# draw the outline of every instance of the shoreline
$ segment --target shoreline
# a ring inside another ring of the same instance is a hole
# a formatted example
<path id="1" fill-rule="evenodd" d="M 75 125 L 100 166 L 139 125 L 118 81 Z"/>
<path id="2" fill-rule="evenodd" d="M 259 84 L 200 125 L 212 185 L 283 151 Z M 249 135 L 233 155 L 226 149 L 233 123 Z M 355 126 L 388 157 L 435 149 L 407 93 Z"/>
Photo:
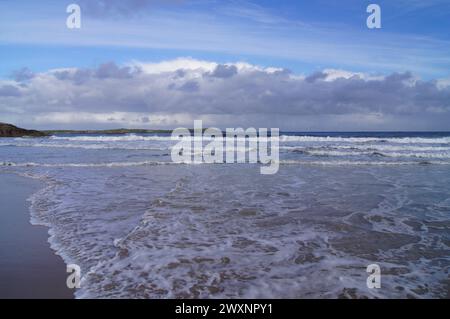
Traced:
<path id="1" fill-rule="evenodd" d="M 74 299 L 73 291 L 66 287 L 67 274 L 65 262 L 50 248 L 48 227 L 30 224 L 31 215 L 29 197 L 44 186 L 42 182 L 7 172 L 2 172 L 0 180 L 0 200 L 3 204 L 0 213 L 0 238 L 2 245 L 0 252 L 0 298 L 11 299 L 42 299 L 46 298 L 59 299 Z"/>

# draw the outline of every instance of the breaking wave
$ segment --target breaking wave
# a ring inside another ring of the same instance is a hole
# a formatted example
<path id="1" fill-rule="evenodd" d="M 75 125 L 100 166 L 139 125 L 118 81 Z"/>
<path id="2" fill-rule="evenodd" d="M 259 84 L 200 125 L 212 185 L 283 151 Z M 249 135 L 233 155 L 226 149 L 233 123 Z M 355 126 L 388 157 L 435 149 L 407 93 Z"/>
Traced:
<path id="1" fill-rule="evenodd" d="M 404 138 L 396 137 L 387 138 L 375 137 L 333 137 L 329 136 L 325 137 L 309 136 L 293 136 L 284 135 L 280 136 L 280 142 L 317 142 L 352 143 L 384 143 L 407 144 L 450 144 L 450 137 L 432 138 L 410 137 L 402 137 Z"/>

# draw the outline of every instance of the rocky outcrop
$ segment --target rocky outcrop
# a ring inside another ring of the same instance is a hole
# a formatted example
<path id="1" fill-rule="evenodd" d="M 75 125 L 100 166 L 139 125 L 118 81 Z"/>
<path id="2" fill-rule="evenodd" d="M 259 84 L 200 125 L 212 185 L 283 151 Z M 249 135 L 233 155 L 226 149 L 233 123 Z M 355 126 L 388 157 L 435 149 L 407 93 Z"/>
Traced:
<path id="1" fill-rule="evenodd" d="M 25 137 L 23 136 L 38 137 L 47 136 L 47 134 L 46 133 L 34 130 L 28 130 L 16 127 L 16 126 L 10 124 L 2 123 L 0 121 L 0 137 Z"/>

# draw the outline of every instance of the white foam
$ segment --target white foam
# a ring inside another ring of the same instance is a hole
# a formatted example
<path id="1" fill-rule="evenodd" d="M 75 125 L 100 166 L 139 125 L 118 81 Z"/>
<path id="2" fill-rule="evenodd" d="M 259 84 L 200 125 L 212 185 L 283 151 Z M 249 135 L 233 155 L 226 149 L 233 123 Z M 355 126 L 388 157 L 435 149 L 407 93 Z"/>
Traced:
<path id="1" fill-rule="evenodd" d="M 450 153 L 446 152 L 436 153 L 424 153 L 426 152 L 418 153 L 397 153 L 394 152 L 390 153 L 382 153 L 382 155 L 389 157 L 404 157 L 423 158 L 429 158 L 446 159 L 450 159 Z"/>
<path id="2" fill-rule="evenodd" d="M 313 150 L 304 151 L 306 154 L 318 156 L 374 156 L 372 155 L 378 156 L 391 157 L 395 158 L 400 157 L 425 158 L 450 159 L 450 152 L 433 153 L 429 152 L 429 153 L 424 152 L 412 153 L 408 153 L 390 152 L 354 151 L 346 151 L 348 152 L 337 151 Z"/>
<path id="3" fill-rule="evenodd" d="M 193 174 L 177 174 L 175 170 L 155 169 L 131 173 L 120 170 L 102 170 L 97 174 L 84 174 L 47 170 L 55 181 L 33 198 L 35 221 L 50 226 L 50 244 L 67 262 L 80 264 L 83 272 L 82 288 L 76 292 L 76 298 L 253 298 L 338 297 L 344 288 L 358 288 L 358 295 L 377 297 L 404 297 L 420 284 L 427 283 L 434 286 L 445 274 L 432 281 L 429 265 L 414 261 L 408 268 L 409 274 L 397 276 L 386 274 L 383 280 L 383 289 L 367 291 L 365 268 L 370 261 L 334 247 L 333 242 L 342 235 L 349 235 L 359 227 L 341 232 L 342 218 L 338 216 L 319 216 L 327 207 L 327 199 L 338 211 L 361 210 L 353 193 L 348 193 L 341 183 L 328 184 L 327 180 L 337 176 L 346 182 L 347 170 L 344 175 L 330 175 L 328 170 L 322 175 L 313 170 L 311 174 L 284 174 L 277 180 L 252 179 L 253 174 L 234 177 L 233 170 L 221 171 L 199 170 Z M 402 197 L 402 190 L 410 190 L 407 179 L 404 188 L 397 192 L 384 187 L 386 200 L 379 199 L 370 206 L 380 209 L 375 214 L 386 214 L 385 204 L 392 204 L 389 209 L 396 212 L 414 197 Z M 353 162 L 349 161 L 317 162 L 295 161 L 295 164 L 316 165 L 415 165 L 419 162 Z M 386 269 L 400 265 L 382 262 L 391 260 L 388 251 L 378 253 L 376 262 Z M 313 194 L 318 204 L 312 205 L 309 196 L 297 196 L 303 192 L 297 185 L 298 179 L 302 179 L 308 194 Z M 375 195 L 372 188 L 363 188 L 358 183 L 359 198 Z M 256 206 L 254 215 L 241 214 L 241 208 Z M 399 231 L 396 223 L 389 231 L 394 234 Z M 281 189 L 290 196 L 275 196 Z M 405 289 L 401 292 L 394 289 L 399 285 Z M 326 228 L 334 224 L 338 230 Z M 351 221 L 345 220 L 347 226 L 351 227 Z M 330 189 L 322 193 L 324 185 Z M 342 203 L 354 204 L 350 208 Z M 338 194 L 342 200 L 336 200 Z M 303 207 L 309 207 L 297 213 Z"/>
<path id="4" fill-rule="evenodd" d="M 363 165 L 372 166 L 389 166 L 412 165 L 421 165 L 425 164 L 432 165 L 450 165 L 450 162 L 438 161 L 428 161 L 424 162 L 414 161 L 354 161 L 344 160 L 322 161 L 315 161 L 293 160 L 281 160 L 279 163 L 282 165 L 307 165 L 330 166 L 350 166 L 354 165 L 359 166 Z"/>
<path id="5" fill-rule="evenodd" d="M 61 144 L 53 143 L 7 143 L 9 144 L 3 143 L 5 144 L 0 144 L 0 147 L 4 146 L 27 147 L 57 148 L 76 148 L 81 149 L 104 150 L 152 150 L 159 151 L 170 150 L 170 147 L 160 147 L 140 146 L 128 145 L 124 143 L 118 144 L 83 144 L 65 143 Z"/>
<path id="6" fill-rule="evenodd" d="M 155 135 L 149 136 L 144 136 L 133 134 L 126 134 L 128 135 L 113 136 L 109 135 L 91 136 L 52 136 L 48 139 L 55 140 L 60 140 L 92 142 L 107 142 L 130 141 L 170 141 L 172 136 L 159 136 Z"/>
<path id="7" fill-rule="evenodd" d="M 130 167 L 141 166 L 164 165 L 222 165 L 227 163 L 220 163 L 222 162 L 206 163 L 193 161 L 185 162 L 157 161 L 140 161 L 136 162 L 116 162 L 94 163 L 47 163 L 25 162 L 21 163 L 11 162 L 4 162 L 0 163 L 0 166 L 23 167 L 46 167 L 50 168 L 67 167 L 93 168 L 100 167 Z M 420 165 L 426 164 L 433 165 L 450 165 L 450 162 L 446 161 L 428 161 L 424 162 L 418 161 L 360 161 L 343 160 L 323 161 L 288 160 L 281 160 L 276 162 L 282 165 L 314 165 L 335 166 L 360 165 L 379 166 Z M 231 163 L 230 165 L 236 164 L 242 166 L 248 163 Z"/>
<path id="8" fill-rule="evenodd" d="M 26 167 L 83 167 L 87 168 L 92 167 L 131 167 L 135 166 L 156 165 L 161 165 L 180 164 L 172 162 L 152 161 L 141 161 L 139 162 L 120 162 L 98 163 L 45 163 L 27 162 L 23 163 L 7 162 L 2 163 L 3 166 Z"/>
<path id="9" fill-rule="evenodd" d="M 359 137 L 335 137 L 299 136 L 291 136 L 283 135 L 279 137 L 281 142 L 328 142 L 349 143 L 353 143 L 384 142 L 404 144 L 450 144 L 450 137 L 434 138 L 418 138 L 413 137 L 395 138 L 389 137 L 385 138 Z"/>
<path id="10" fill-rule="evenodd" d="M 436 146 L 427 146 L 405 145 L 390 145 L 376 144 L 360 145 L 362 144 L 344 145 L 334 144 L 334 145 L 314 147 L 300 146 L 282 146 L 278 147 L 282 150 L 295 151 L 308 151 L 309 149 L 328 150 L 348 150 L 371 151 L 401 151 L 425 152 L 432 151 L 430 152 L 443 151 L 450 151 L 450 147 Z"/>

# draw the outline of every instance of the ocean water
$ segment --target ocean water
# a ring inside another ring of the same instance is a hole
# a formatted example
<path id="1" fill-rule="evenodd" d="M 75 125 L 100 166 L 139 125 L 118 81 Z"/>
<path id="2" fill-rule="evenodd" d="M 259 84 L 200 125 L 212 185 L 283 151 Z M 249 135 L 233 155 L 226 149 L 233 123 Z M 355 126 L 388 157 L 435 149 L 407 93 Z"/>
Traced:
<path id="1" fill-rule="evenodd" d="M 0 172 L 12 172 L 45 181 L 46 186 L 31 197 L 31 222 L 49 227 L 51 247 L 67 262 L 80 265 L 83 277 L 81 287 L 75 292 L 78 298 L 319 298 L 401 298 L 450 298 L 450 133 L 282 133 L 280 139 L 280 168 L 276 175 L 260 175 L 259 164 L 176 164 L 171 161 L 170 150 L 174 143 L 168 135 L 62 135 L 43 138 L 0 138 Z M 368 264 L 378 264 L 381 268 L 381 289 L 369 289 L 366 284 Z"/>

